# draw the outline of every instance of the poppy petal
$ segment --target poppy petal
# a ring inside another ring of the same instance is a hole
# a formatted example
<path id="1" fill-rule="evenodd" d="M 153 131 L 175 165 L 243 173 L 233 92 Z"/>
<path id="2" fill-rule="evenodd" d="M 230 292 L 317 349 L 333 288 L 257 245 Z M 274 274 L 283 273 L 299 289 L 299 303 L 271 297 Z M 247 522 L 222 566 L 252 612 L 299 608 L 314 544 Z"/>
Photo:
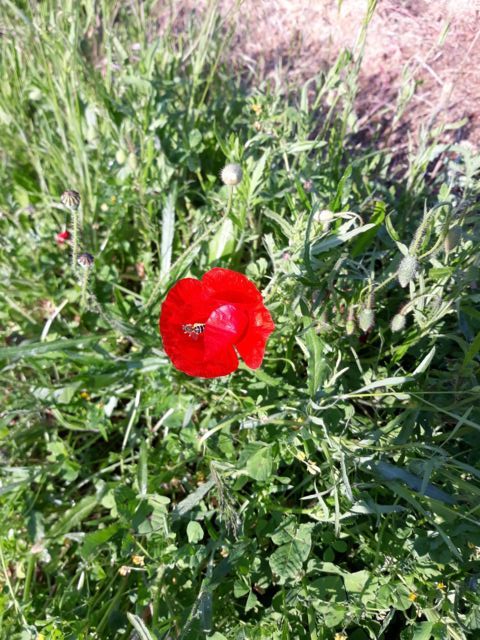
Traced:
<path id="1" fill-rule="evenodd" d="M 240 341 L 236 345 L 236 349 L 248 367 L 255 369 L 259 367 L 262 363 L 268 338 L 275 328 L 273 321 L 269 312 L 266 308 L 262 306 L 253 311 L 250 315 L 247 331 Z"/>
<path id="2" fill-rule="evenodd" d="M 212 269 L 203 275 L 202 282 L 206 288 L 207 295 L 225 303 L 263 304 L 262 296 L 260 292 L 252 281 L 242 274 L 231 270 L 217 267 Z"/>
<path id="3" fill-rule="evenodd" d="M 236 344 L 244 335 L 247 325 L 248 320 L 244 311 L 231 304 L 227 305 L 223 305 L 214 310 L 207 321 L 204 334 L 205 353 L 206 357 L 212 356 L 225 349 L 226 346 L 230 346 Z"/>

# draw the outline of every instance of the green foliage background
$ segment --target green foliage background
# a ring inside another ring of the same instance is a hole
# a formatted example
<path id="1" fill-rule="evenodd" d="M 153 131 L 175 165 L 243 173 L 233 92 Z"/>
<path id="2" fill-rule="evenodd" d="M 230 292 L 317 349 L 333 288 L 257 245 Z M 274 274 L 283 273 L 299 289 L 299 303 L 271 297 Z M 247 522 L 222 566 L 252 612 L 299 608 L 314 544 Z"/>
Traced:
<path id="1" fill-rule="evenodd" d="M 225 61 L 231 32 L 213 3 L 201 19 L 194 15 L 184 31 L 159 26 L 154 2 L 2 0 L 0 48 L 0 267 L 1 379 L 3 398 L 0 419 L 0 634 L 2 638 L 75 639 L 99 638 L 192 639 L 475 638 L 480 632 L 479 430 L 480 424 L 478 369 L 480 344 L 478 182 L 480 159 L 466 143 L 446 145 L 432 126 L 401 155 L 385 139 L 367 138 L 353 107 L 365 33 L 360 34 L 357 50 L 344 52 L 331 70 L 297 88 L 260 80 Z M 261 289 L 277 325 L 260 371 L 241 368 L 226 379 L 191 379 L 173 369 L 163 353 L 157 327 L 160 303 L 171 285 L 182 276 L 199 276 L 217 264 L 246 273 Z M 81 309 L 78 276 L 71 268 L 68 247 L 56 245 L 55 237 L 71 220 L 59 197 L 67 187 L 81 192 L 81 247 L 95 256 L 86 309 Z M 231 196 L 217 177 L 224 163 L 240 162 L 245 178 Z M 418 275 L 402 289 L 396 278 L 400 260 L 410 252 L 418 256 Z M 407 325 L 392 333 L 390 322 L 401 311 Z M 375 325 L 364 332 L 365 321 L 364 308 L 374 309 Z"/>

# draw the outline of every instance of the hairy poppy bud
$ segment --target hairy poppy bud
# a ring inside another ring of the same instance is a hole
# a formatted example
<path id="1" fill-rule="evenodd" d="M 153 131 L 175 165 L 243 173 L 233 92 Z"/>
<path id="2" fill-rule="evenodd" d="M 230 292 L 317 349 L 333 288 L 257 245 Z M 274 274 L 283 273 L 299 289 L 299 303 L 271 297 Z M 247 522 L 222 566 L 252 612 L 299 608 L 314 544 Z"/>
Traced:
<path id="1" fill-rule="evenodd" d="M 93 266 L 94 262 L 94 258 L 91 254 L 87 253 L 82 253 L 78 258 L 78 263 L 82 268 L 87 269 L 91 268 Z"/>
<path id="2" fill-rule="evenodd" d="M 354 308 L 352 305 L 349 309 L 346 324 L 346 335 L 351 336 L 355 331 L 355 313 Z"/>
<path id="3" fill-rule="evenodd" d="M 400 313 L 398 313 L 392 319 L 390 327 L 392 332 L 398 332 L 402 331 L 405 327 L 406 323 L 406 318 L 404 314 Z"/>
<path id="4" fill-rule="evenodd" d="M 221 179 L 224 184 L 228 186 L 234 186 L 238 185 L 241 181 L 243 176 L 243 172 L 239 164 L 232 163 L 225 165 L 221 172 Z"/>
<path id="5" fill-rule="evenodd" d="M 64 206 L 72 210 L 77 210 L 79 207 L 81 199 L 80 195 L 77 191 L 71 190 L 66 190 L 61 197 L 61 201 Z"/>
<path id="6" fill-rule="evenodd" d="M 459 243 L 461 236 L 461 229 L 457 226 L 449 230 L 444 240 L 444 249 L 447 254 L 454 249 Z"/>
<path id="7" fill-rule="evenodd" d="M 314 214 L 313 219 L 317 222 L 324 224 L 326 224 L 330 222 L 334 219 L 334 214 L 332 211 L 328 210 L 322 210 L 318 211 Z"/>
<path id="8" fill-rule="evenodd" d="M 373 309 L 367 308 L 363 308 L 359 314 L 358 319 L 359 325 L 363 332 L 367 332 L 374 326 L 375 322 L 375 313 Z"/>
<path id="9" fill-rule="evenodd" d="M 400 264 L 397 274 L 399 283 L 402 288 L 406 287 L 416 276 L 418 272 L 419 265 L 418 261 L 416 257 L 411 255 L 405 255 Z"/>

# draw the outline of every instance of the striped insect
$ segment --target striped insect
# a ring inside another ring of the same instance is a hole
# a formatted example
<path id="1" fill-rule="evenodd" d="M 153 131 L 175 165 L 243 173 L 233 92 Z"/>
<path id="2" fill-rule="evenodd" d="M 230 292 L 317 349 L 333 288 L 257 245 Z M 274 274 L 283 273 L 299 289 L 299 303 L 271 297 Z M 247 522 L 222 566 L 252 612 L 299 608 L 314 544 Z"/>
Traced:
<path id="1" fill-rule="evenodd" d="M 199 336 L 203 334 L 205 329 L 205 324 L 199 323 L 194 323 L 192 324 L 183 324 L 182 329 L 184 333 L 195 340 L 199 339 Z"/>

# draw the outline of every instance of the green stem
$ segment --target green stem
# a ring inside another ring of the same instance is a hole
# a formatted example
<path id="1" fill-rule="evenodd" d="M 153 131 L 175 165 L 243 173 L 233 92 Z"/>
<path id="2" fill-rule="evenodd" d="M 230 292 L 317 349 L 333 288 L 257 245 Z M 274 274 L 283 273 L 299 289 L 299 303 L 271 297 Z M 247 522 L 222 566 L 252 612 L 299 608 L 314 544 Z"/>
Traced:
<path id="1" fill-rule="evenodd" d="M 28 625 L 27 621 L 24 615 L 21 607 L 17 599 L 9 577 L 9 574 L 5 560 L 3 550 L 1 539 L 0 540 L 0 562 L 3 574 L 3 577 L 10 593 L 11 598 L 15 609 L 16 609 L 17 613 L 21 619 L 24 626 L 27 627 Z"/>
<path id="2" fill-rule="evenodd" d="M 229 215 L 232 207 L 233 197 L 233 193 L 234 189 L 233 186 L 229 186 L 228 189 L 229 193 L 228 195 L 227 208 L 225 216 L 227 219 Z"/>
<path id="3" fill-rule="evenodd" d="M 121 584 L 107 608 L 97 628 L 97 633 L 100 635 L 104 627 L 108 621 L 108 619 L 113 610 L 122 596 L 127 586 L 128 578 L 123 578 Z"/>
<path id="4" fill-rule="evenodd" d="M 81 290 L 80 311 L 83 312 L 86 303 L 88 288 L 88 281 L 90 272 L 90 268 L 84 268 L 83 276 L 82 277 Z"/>
<path id="5" fill-rule="evenodd" d="M 35 555 L 31 554 L 28 561 L 26 574 L 25 581 L 23 596 L 23 602 L 28 601 L 30 594 L 34 570 L 36 563 Z"/>
<path id="6" fill-rule="evenodd" d="M 72 268 L 75 272 L 77 268 L 78 250 L 78 211 L 73 209 L 71 210 L 72 218 Z"/>

